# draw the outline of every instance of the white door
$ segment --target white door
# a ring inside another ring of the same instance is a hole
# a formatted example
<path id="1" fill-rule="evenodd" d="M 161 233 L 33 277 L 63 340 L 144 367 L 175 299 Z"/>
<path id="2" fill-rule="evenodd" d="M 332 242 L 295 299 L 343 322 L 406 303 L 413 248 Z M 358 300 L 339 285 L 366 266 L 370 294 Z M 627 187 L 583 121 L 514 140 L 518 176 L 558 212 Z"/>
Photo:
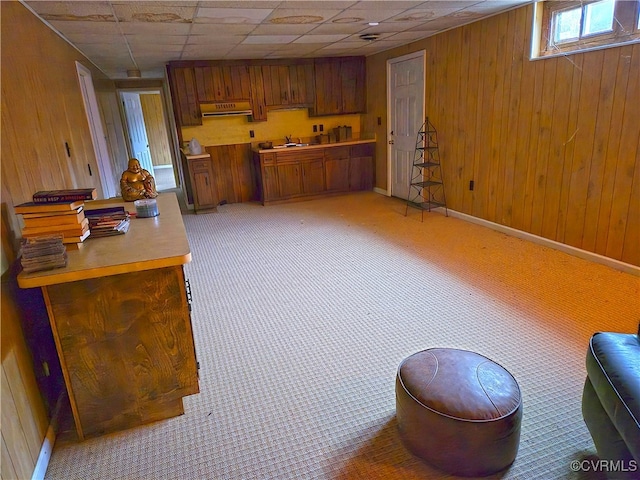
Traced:
<path id="1" fill-rule="evenodd" d="M 116 182 L 110 160 L 103 126 L 92 81 L 91 72 L 79 62 L 75 62 L 80 86 L 93 144 L 94 150 L 96 157 L 103 194 L 105 198 L 111 198 L 116 196 Z"/>
<path id="2" fill-rule="evenodd" d="M 409 194 L 417 136 L 425 118 L 424 96 L 425 92 L 425 51 L 416 53 L 388 60 L 388 109 L 389 114 L 388 157 L 388 178 L 390 178 L 390 190 L 387 194 L 401 198 L 407 199 Z"/>
<path id="3" fill-rule="evenodd" d="M 138 159 L 143 169 L 147 169 L 153 177 L 154 173 L 151 155 L 140 98 L 139 93 L 121 92 L 121 96 L 125 112 L 132 154 L 133 157 Z"/>

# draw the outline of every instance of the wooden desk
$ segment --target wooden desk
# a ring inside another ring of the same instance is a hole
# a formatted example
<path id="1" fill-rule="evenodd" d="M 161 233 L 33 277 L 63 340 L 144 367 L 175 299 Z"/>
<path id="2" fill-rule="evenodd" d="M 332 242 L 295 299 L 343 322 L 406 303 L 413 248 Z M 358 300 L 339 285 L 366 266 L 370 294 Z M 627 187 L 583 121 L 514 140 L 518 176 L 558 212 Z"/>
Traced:
<path id="1" fill-rule="evenodd" d="M 68 266 L 62 269 L 18 275 L 18 285 L 23 288 L 41 287 L 61 364 L 78 435 L 82 439 L 171 417 L 184 413 L 182 397 L 199 392 L 197 366 L 183 266 L 192 259 L 176 196 L 173 192 L 158 196 L 159 216 L 150 218 L 132 218 L 129 230 L 125 235 L 87 240 L 79 249 L 68 251 Z M 127 211 L 135 211 L 133 204 L 110 200 L 87 203 L 87 208 L 126 205 Z"/>

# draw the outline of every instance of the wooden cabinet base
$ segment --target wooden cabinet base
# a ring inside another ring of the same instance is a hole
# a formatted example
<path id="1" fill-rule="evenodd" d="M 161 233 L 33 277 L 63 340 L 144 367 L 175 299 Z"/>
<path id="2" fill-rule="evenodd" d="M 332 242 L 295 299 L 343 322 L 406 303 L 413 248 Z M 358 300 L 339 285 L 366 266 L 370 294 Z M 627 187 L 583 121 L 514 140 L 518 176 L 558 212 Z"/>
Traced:
<path id="1" fill-rule="evenodd" d="M 80 439 L 129 428 L 183 414 L 182 397 L 199 392 L 197 369 L 189 309 L 182 266 L 155 269 L 42 287 L 77 430 Z"/>

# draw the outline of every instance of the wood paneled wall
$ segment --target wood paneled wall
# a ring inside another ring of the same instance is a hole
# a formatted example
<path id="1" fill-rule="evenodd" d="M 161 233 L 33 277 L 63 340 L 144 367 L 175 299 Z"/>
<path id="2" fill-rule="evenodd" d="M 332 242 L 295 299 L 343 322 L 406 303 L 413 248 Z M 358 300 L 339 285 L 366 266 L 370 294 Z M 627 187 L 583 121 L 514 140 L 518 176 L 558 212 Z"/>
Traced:
<path id="1" fill-rule="evenodd" d="M 45 189 L 96 187 L 101 195 L 101 189 L 97 165 L 77 74 L 75 62 L 79 62 L 91 70 L 96 91 L 115 89 L 112 83 L 83 56 L 39 20 L 18 1 L 1 2 L 1 106 L 2 200 L 12 214 L 12 206 L 29 200 L 35 191 Z M 69 145 L 70 157 L 67 153 L 65 142 Z M 14 230 L 19 227 L 15 222 L 11 226 Z"/>
<path id="2" fill-rule="evenodd" d="M 75 188 L 93 186 L 101 191 L 96 161 L 76 71 L 76 60 L 91 70 L 96 91 L 115 90 L 112 83 L 76 50 L 58 36 L 17 1 L 4 1 L 0 3 L 1 39 L 1 193 L 3 217 L 2 246 L 8 260 L 15 258 L 16 240 L 20 235 L 20 224 L 12 209 L 14 205 L 31 200 L 32 193 L 41 189 Z M 2 479 L 31 478 L 49 423 L 46 410 L 36 384 L 31 358 L 26 346 L 16 306 L 9 289 L 2 285 L 2 402 Z M 71 156 L 67 156 L 65 142 L 69 144 Z M 94 174 L 89 175 L 88 164 Z"/>
<path id="3" fill-rule="evenodd" d="M 631 264 L 640 266 L 640 60 L 640 44 L 531 61 L 529 57 L 533 5 L 524 7 L 368 58 L 369 112 L 368 124 L 374 124 L 373 116 L 386 117 L 386 60 L 423 49 L 427 52 L 425 111 L 437 130 L 445 181 L 448 206 L 455 210 Z M 386 128 L 379 133 L 377 175 L 379 188 L 386 188 Z M 469 180 L 474 180 L 475 190 L 469 191 Z"/>
<path id="4" fill-rule="evenodd" d="M 2 365 L 0 370 L 2 382 L 1 388 L 2 435 L 1 476 L 3 480 L 31 478 L 36 465 L 42 444 L 49 424 L 44 403 L 37 386 L 31 357 L 26 345 L 20 323 L 20 317 L 17 306 L 9 294 L 10 290 L 4 277 L 1 288 L 1 349 Z"/>

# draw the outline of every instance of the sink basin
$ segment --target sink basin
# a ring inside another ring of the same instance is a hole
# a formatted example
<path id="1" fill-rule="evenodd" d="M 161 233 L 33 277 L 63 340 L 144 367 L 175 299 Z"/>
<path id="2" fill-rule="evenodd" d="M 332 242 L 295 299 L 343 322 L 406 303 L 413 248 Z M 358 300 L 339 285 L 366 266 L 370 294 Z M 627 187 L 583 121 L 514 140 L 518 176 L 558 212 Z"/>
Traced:
<path id="1" fill-rule="evenodd" d="M 274 149 L 281 148 L 301 147 L 310 145 L 307 143 L 285 143 L 287 144 L 279 145 L 274 145 L 273 147 Z"/>

